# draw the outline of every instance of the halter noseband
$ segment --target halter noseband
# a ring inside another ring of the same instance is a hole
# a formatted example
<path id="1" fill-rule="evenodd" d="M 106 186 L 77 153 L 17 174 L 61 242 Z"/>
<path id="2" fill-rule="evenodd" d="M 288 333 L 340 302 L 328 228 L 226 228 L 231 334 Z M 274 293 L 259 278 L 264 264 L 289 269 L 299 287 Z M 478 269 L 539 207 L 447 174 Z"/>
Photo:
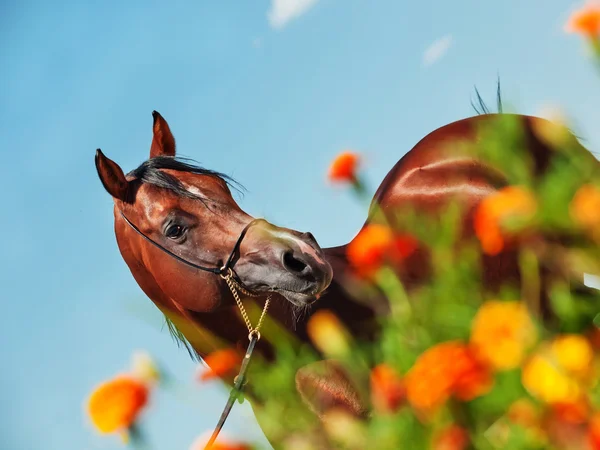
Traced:
<path id="1" fill-rule="evenodd" d="M 233 269 L 235 256 L 249 228 L 264 219 L 252 219 L 242 230 L 229 256 L 221 267 L 209 267 L 197 265 L 174 253 L 155 241 L 145 234 L 125 216 L 123 212 L 119 210 L 120 215 L 135 232 L 160 250 L 177 260 L 193 268 L 218 275 L 225 280 L 234 298 L 249 331 L 248 339 L 250 341 L 238 375 L 234 380 L 234 384 L 228 400 L 215 429 L 204 450 L 211 448 L 224 424 L 235 402 L 239 398 L 245 384 L 247 371 L 254 348 L 261 336 L 259 331 L 267 311 L 271 298 L 271 292 L 267 296 L 264 307 L 256 327 L 252 326 L 237 290 L 246 295 L 255 297 L 260 295 L 252 293 L 243 287 L 240 282 L 235 280 Z"/>

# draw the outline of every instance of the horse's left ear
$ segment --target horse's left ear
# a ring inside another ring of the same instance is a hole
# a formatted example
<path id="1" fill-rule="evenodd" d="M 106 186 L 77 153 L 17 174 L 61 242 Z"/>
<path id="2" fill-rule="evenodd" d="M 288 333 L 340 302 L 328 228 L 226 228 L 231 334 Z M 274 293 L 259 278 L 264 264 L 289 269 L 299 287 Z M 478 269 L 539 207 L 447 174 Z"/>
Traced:
<path id="1" fill-rule="evenodd" d="M 176 150 L 175 140 L 166 121 L 157 111 L 153 111 L 152 115 L 153 117 L 153 138 L 150 153 L 150 159 L 159 156 L 175 156 Z"/>

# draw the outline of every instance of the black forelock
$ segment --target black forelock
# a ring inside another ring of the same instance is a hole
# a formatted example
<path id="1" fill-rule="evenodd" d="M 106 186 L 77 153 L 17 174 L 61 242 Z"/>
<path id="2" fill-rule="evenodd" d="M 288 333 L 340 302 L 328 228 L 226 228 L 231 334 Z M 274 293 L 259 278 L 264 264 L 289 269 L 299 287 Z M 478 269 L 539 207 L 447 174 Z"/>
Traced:
<path id="1" fill-rule="evenodd" d="M 225 174 L 200 167 L 192 160 L 185 158 L 166 156 L 158 156 L 145 161 L 137 168 L 128 173 L 127 175 L 133 177 L 143 183 L 170 190 L 181 196 L 196 199 L 202 199 L 188 190 L 187 190 L 181 182 L 175 177 L 163 171 L 165 170 L 172 170 L 214 177 L 223 180 L 227 186 L 239 192 L 244 189 L 239 183 L 229 176 Z"/>

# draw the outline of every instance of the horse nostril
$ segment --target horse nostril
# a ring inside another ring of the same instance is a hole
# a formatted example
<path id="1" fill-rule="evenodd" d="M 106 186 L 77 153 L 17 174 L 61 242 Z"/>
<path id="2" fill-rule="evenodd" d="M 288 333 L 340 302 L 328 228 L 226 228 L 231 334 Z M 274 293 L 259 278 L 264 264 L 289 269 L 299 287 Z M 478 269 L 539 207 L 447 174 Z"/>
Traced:
<path id="1" fill-rule="evenodd" d="M 301 260 L 296 258 L 291 250 L 289 250 L 284 253 L 283 258 L 283 264 L 285 268 L 292 272 L 303 273 L 308 266 Z"/>

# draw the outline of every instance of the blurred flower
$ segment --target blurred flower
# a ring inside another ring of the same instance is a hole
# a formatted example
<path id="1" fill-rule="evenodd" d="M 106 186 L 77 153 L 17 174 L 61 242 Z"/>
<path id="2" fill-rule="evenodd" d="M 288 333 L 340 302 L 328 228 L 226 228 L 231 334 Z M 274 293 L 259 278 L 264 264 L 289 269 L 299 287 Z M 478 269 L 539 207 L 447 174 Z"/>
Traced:
<path id="1" fill-rule="evenodd" d="M 373 368 L 370 375 L 371 397 L 372 402 L 376 410 L 384 412 L 393 412 L 397 410 L 405 400 L 405 389 L 403 381 L 397 372 L 391 367 L 385 364 L 380 364 Z"/>
<path id="2" fill-rule="evenodd" d="M 585 184 L 578 189 L 571 202 L 570 207 L 570 215 L 573 220 L 581 226 L 589 230 L 595 231 L 600 225 L 600 188 L 590 184 Z"/>
<path id="3" fill-rule="evenodd" d="M 583 397 L 580 397 L 573 402 L 556 403 L 552 405 L 552 411 L 555 417 L 562 421 L 572 423 L 584 423 L 587 419 L 589 415 L 589 406 Z"/>
<path id="4" fill-rule="evenodd" d="M 550 357 L 540 352 L 531 357 L 525 365 L 522 371 L 522 383 L 529 393 L 536 398 L 550 404 L 555 403 L 568 403 L 576 401 L 579 397 L 581 392 L 579 387 L 575 380 L 568 376 L 562 368 Z"/>
<path id="5" fill-rule="evenodd" d="M 234 374 L 241 363 L 243 357 L 235 349 L 222 349 L 212 353 L 203 358 L 208 368 L 202 368 L 199 374 L 199 378 L 201 381 L 205 381 L 216 378 L 219 378 Z"/>
<path id="6" fill-rule="evenodd" d="M 88 413 L 93 424 L 101 433 L 123 432 L 132 426 L 147 403 L 149 395 L 149 390 L 146 384 L 136 378 L 125 375 L 121 375 L 98 386 L 92 393 L 88 401 Z"/>
<path id="7" fill-rule="evenodd" d="M 465 429 L 457 425 L 452 425 L 445 428 L 435 435 L 432 447 L 433 450 L 462 450 L 467 448 L 469 443 L 469 435 Z"/>
<path id="8" fill-rule="evenodd" d="M 405 383 L 408 401 L 415 408 L 426 412 L 435 410 L 440 406 L 452 395 L 461 400 L 468 401 L 489 391 L 493 383 L 489 370 L 475 358 L 474 352 L 464 343 L 457 341 L 452 341 L 435 345 L 424 352 L 417 360 L 405 378 Z"/>
<path id="9" fill-rule="evenodd" d="M 329 179 L 334 182 L 344 182 L 355 183 L 357 180 L 356 173 L 359 162 L 359 156 L 351 151 L 346 151 L 339 154 L 333 161 L 330 166 L 328 176 Z"/>
<path id="10" fill-rule="evenodd" d="M 507 415 L 508 419 L 513 423 L 517 424 L 525 428 L 537 428 L 540 424 L 540 415 L 537 407 L 530 399 L 519 399 L 511 404 L 508 410 Z"/>
<path id="11" fill-rule="evenodd" d="M 143 351 L 136 351 L 132 357 L 132 371 L 135 376 L 146 383 L 152 384 L 160 381 L 161 375 L 157 365 L 148 353 Z"/>
<path id="12" fill-rule="evenodd" d="M 592 450 L 600 450 L 600 413 L 596 413 L 589 421 L 588 432 L 588 441 Z"/>
<path id="13" fill-rule="evenodd" d="M 531 193 L 523 187 L 515 186 L 507 186 L 483 199 L 476 209 L 474 217 L 474 226 L 475 232 L 480 242 L 484 252 L 491 255 L 495 255 L 499 253 L 504 249 L 507 233 L 502 228 L 504 222 L 508 219 L 531 219 L 537 208 L 535 199 Z"/>
<path id="14" fill-rule="evenodd" d="M 564 27 L 566 32 L 571 33 L 577 33 L 589 38 L 594 39 L 600 37 L 600 3 L 593 1 L 588 1 L 586 5 L 579 9 L 573 12 Z"/>
<path id="15" fill-rule="evenodd" d="M 537 336 L 536 329 L 529 315 L 526 305 L 522 302 L 494 301 L 488 301 L 482 305 L 476 315 L 472 325 L 471 342 L 479 357 L 496 370 L 508 370 L 513 369 L 520 365 L 524 359 L 526 350 L 534 344 Z"/>
<path id="16" fill-rule="evenodd" d="M 553 354 L 556 358 L 561 367 L 571 374 L 576 376 L 583 377 L 589 373 L 593 357 L 593 350 L 588 340 L 582 336 L 575 334 L 560 335 L 552 341 L 551 348 Z"/>
<path id="17" fill-rule="evenodd" d="M 230 439 L 225 435 L 221 433 L 214 444 L 209 448 L 212 450 L 252 450 L 252 446 L 244 443 L 234 441 Z M 199 436 L 193 443 L 190 448 L 190 450 L 203 450 L 208 442 L 213 432 L 206 432 Z"/>
<path id="18" fill-rule="evenodd" d="M 346 448 L 365 448 L 364 442 L 365 440 L 365 429 L 362 423 L 354 416 L 344 410 L 336 409 L 332 409 L 326 413 L 323 419 L 323 425 L 328 435 L 334 440 L 342 444 Z"/>
<path id="19" fill-rule="evenodd" d="M 370 274 L 386 262 L 399 262 L 412 254 L 417 249 L 417 242 L 413 237 L 406 235 L 397 235 L 387 226 L 376 224 L 369 224 L 359 232 L 359 233 L 349 244 L 347 250 L 347 255 L 350 262 L 361 274 Z"/>
<path id="20" fill-rule="evenodd" d="M 336 356 L 347 354 L 349 350 L 349 346 L 345 331 L 341 323 L 336 315 L 330 311 L 326 310 L 318 310 L 309 319 L 307 325 L 307 333 L 312 341 L 318 349 L 327 355 Z"/>

